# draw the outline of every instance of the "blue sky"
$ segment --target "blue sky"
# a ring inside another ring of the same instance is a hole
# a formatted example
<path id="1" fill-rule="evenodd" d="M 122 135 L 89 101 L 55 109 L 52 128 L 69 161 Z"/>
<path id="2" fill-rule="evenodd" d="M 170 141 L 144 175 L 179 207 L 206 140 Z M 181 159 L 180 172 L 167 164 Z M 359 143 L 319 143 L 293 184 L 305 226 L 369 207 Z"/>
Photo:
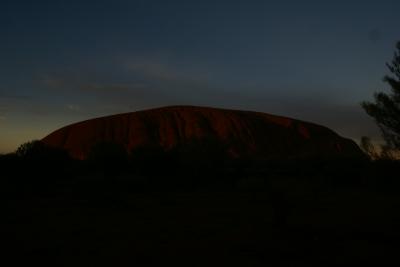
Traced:
<path id="1" fill-rule="evenodd" d="M 381 78 L 388 73 L 384 63 L 391 60 L 396 41 L 400 40 L 399 1 L 281 1 L 21 1 L 15 0 L 0 2 L 0 153 L 12 151 L 22 142 L 43 137 L 52 131 L 69 123 L 100 116 L 161 106 L 184 104 L 253 110 L 288 116 L 325 125 L 345 136 L 356 140 L 365 134 L 379 141 L 379 132 L 372 121 L 359 106 L 360 101 L 371 99 L 374 91 L 388 90 Z"/>

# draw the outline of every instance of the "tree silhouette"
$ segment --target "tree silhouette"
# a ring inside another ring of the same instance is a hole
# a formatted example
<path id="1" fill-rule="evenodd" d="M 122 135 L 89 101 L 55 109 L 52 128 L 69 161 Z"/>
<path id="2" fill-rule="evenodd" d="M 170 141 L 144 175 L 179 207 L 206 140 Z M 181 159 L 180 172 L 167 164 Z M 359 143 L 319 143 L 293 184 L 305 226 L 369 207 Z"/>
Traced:
<path id="1" fill-rule="evenodd" d="M 15 152 L 16 156 L 22 159 L 32 161 L 61 162 L 69 160 L 69 156 L 67 152 L 61 149 L 51 147 L 42 142 L 38 140 L 29 141 L 24 143 L 19 146 Z"/>
<path id="2" fill-rule="evenodd" d="M 364 135 L 361 139 L 360 144 L 361 149 L 371 158 L 369 159 L 376 159 L 380 156 L 379 155 L 376 151 L 375 147 L 372 143 L 370 138 L 365 136 Z"/>
<path id="3" fill-rule="evenodd" d="M 17 156 L 21 157 L 22 158 L 33 157 L 43 153 L 43 152 L 45 149 L 44 144 L 38 140 L 34 140 L 23 143 L 19 146 L 15 152 Z"/>
<path id="4" fill-rule="evenodd" d="M 98 169 L 107 172 L 114 172 L 116 173 L 122 170 L 120 168 L 124 168 L 127 163 L 128 157 L 128 153 L 122 145 L 112 142 L 103 141 L 95 144 L 91 149 L 88 155 L 87 160 L 91 163 Z"/>
<path id="5" fill-rule="evenodd" d="M 382 145 L 381 148 L 381 152 L 379 156 L 379 159 L 384 160 L 395 160 L 396 158 L 396 151 L 393 150 L 390 146 L 386 145 Z"/>
<path id="6" fill-rule="evenodd" d="M 173 160 L 171 157 L 161 146 L 144 145 L 136 147 L 130 151 L 130 160 L 135 170 L 144 173 L 164 173 L 169 168 L 173 167 L 171 161 Z"/>
<path id="7" fill-rule="evenodd" d="M 391 88 L 391 93 L 378 92 L 374 94 L 374 102 L 362 102 L 361 105 L 368 115 L 374 118 L 375 121 L 380 129 L 388 147 L 398 150 L 400 149 L 400 42 L 398 42 L 396 46 L 397 49 L 391 62 L 386 64 L 392 76 L 387 75 L 383 77 L 383 81 L 389 84 Z"/>
<path id="8" fill-rule="evenodd" d="M 389 145 L 385 144 L 378 146 L 378 147 L 374 145 L 369 137 L 364 136 L 361 138 L 360 145 L 361 149 L 368 155 L 371 160 L 396 160 L 396 150 L 389 146 Z"/>
<path id="9" fill-rule="evenodd" d="M 180 168 L 192 171 L 199 174 L 202 173 L 215 173 L 223 169 L 225 165 L 228 158 L 228 155 L 226 151 L 226 146 L 219 141 L 213 138 L 203 137 L 205 138 L 193 139 L 189 140 L 174 149 L 175 154 Z"/>

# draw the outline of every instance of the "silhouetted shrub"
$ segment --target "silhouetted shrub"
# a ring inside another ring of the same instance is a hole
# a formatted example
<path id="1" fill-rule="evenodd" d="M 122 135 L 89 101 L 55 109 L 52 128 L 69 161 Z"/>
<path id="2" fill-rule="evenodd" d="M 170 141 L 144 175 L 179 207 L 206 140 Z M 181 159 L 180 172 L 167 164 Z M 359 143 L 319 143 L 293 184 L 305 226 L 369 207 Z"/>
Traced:
<path id="1" fill-rule="evenodd" d="M 165 150 L 162 146 L 146 145 L 134 148 L 130 154 L 130 163 L 134 171 L 139 174 L 146 176 L 149 182 L 154 185 L 159 185 L 166 188 L 171 187 L 176 188 L 182 186 L 184 187 L 197 185 L 200 183 L 207 183 L 222 178 L 222 169 L 224 168 L 227 156 L 225 149 L 220 143 L 215 140 L 205 139 L 194 139 L 169 149 Z"/>
<path id="2" fill-rule="evenodd" d="M 226 146 L 217 140 L 209 138 L 203 138 L 201 139 L 192 139 L 176 147 L 170 151 L 174 161 L 177 171 L 177 176 L 179 176 L 182 183 L 189 183 L 192 187 L 207 186 L 214 184 L 226 183 L 228 187 L 231 186 L 237 177 L 232 176 L 225 172 L 227 163 L 231 160 L 226 152 Z"/>
<path id="3" fill-rule="evenodd" d="M 380 160 L 387 160 L 392 161 L 400 159 L 398 157 L 399 150 L 398 149 L 394 149 L 387 145 L 382 145 L 381 147 L 381 151 L 379 157 Z"/>
<path id="4" fill-rule="evenodd" d="M 134 148 L 130 153 L 130 161 L 135 171 L 144 174 L 148 174 L 150 175 L 170 173 L 173 172 L 175 167 L 173 163 L 174 160 L 172 155 L 166 151 L 160 146 L 143 145 L 139 147 Z"/>
<path id="5" fill-rule="evenodd" d="M 111 142 L 99 142 L 92 147 L 88 155 L 87 161 L 95 168 L 98 170 L 110 172 L 115 172 L 117 173 L 121 171 L 127 166 L 128 158 L 128 154 L 123 146 L 119 144 Z"/>
<path id="6" fill-rule="evenodd" d="M 190 140 L 183 144 L 175 148 L 174 151 L 178 157 L 179 163 L 182 167 L 188 168 L 202 172 L 207 171 L 211 171 L 223 168 L 225 162 L 228 156 L 225 146 L 217 140 L 210 138 L 203 138 L 201 139 L 194 139 Z"/>
<path id="7" fill-rule="evenodd" d="M 361 149 L 373 160 L 378 158 L 379 156 L 379 155 L 376 151 L 375 147 L 372 143 L 370 138 L 365 136 L 364 135 L 361 139 L 360 144 Z"/>
<path id="8" fill-rule="evenodd" d="M 54 192 L 54 185 L 63 180 L 70 175 L 69 168 L 72 162 L 72 160 L 66 151 L 49 146 L 40 141 L 34 140 L 25 143 L 19 146 L 15 152 L 3 157 L 0 161 L 2 172 L 6 174 L 7 182 L 10 188 L 10 191 L 19 191 L 23 192 L 27 190 L 34 192 Z"/>
<path id="9" fill-rule="evenodd" d="M 51 147 L 38 140 L 34 140 L 22 144 L 18 148 L 15 153 L 16 156 L 23 160 L 38 163 L 36 162 L 59 163 L 63 163 L 70 160 L 68 153 L 64 150 L 57 148 Z"/>
<path id="10" fill-rule="evenodd" d="M 0 168 L 2 173 L 7 175 L 7 174 L 15 172 L 15 170 L 18 166 L 20 164 L 20 160 L 15 153 L 8 153 L 10 154 L 0 155 Z"/>

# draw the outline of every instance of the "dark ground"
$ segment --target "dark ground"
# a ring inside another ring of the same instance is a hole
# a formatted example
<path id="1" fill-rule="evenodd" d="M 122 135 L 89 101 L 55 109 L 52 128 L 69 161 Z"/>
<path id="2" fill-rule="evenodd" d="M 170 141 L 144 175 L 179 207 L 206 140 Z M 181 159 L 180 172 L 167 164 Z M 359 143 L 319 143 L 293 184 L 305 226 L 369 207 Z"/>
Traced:
<path id="1" fill-rule="evenodd" d="M 153 266 L 169 265 L 198 266 L 352 266 L 359 265 L 386 266 L 400 265 L 399 253 L 400 249 L 400 201 L 397 163 L 365 163 L 350 167 L 337 166 L 324 169 L 315 167 L 304 169 L 269 168 L 256 171 L 225 172 L 214 179 L 213 175 L 204 173 L 194 175 L 154 173 L 148 176 L 141 173 L 95 173 L 74 167 L 72 171 L 57 167 L 47 169 L 24 163 L 10 171 L 10 166 L 3 161 L 2 169 L 8 170 L 1 184 L 2 206 L 1 233 L 5 256 L 1 261 L 12 260 L 6 266 L 34 265 L 69 266 Z M 187 183 L 192 180 L 209 182 Z"/>

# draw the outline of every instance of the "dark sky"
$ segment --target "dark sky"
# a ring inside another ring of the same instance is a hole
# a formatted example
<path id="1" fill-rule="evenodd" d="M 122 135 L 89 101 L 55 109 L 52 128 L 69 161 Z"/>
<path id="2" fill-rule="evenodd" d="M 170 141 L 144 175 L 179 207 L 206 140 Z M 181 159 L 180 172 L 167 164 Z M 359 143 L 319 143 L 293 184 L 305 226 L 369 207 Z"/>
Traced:
<path id="1" fill-rule="evenodd" d="M 289 116 L 325 125 L 345 136 L 356 140 L 365 134 L 379 141 L 379 133 L 374 124 L 358 105 L 361 101 L 370 99 L 374 91 L 388 89 L 381 79 L 387 73 L 385 62 L 391 61 L 396 41 L 400 39 L 400 0 L 344 1 L 250 1 L 188 1 L 71 1 L 33 1 L 3 0 L 0 4 L 0 152 L 12 151 L 22 142 L 43 137 L 48 133 L 64 125 L 88 118 L 161 106 L 183 104 L 253 110 Z"/>

